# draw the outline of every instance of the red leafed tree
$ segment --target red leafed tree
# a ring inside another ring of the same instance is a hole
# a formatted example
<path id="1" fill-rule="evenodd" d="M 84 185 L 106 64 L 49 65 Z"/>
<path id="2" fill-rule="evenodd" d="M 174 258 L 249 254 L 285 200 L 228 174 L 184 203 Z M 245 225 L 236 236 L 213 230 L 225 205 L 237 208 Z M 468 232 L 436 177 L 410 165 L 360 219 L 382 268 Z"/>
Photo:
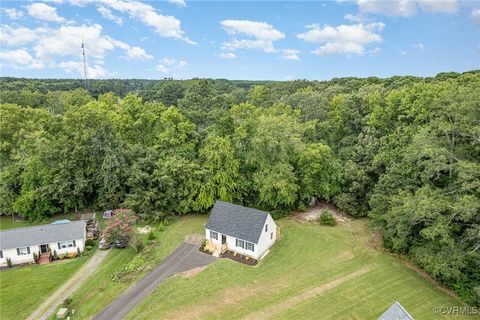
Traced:
<path id="1" fill-rule="evenodd" d="M 103 234 L 108 242 L 112 242 L 116 240 L 122 240 L 129 244 L 131 239 L 135 234 L 135 229 L 134 225 L 136 218 L 133 211 L 129 209 L 116 209 L 114 213 L 113 217 L 108 221 L 107 226 L 104 230 Z"/>

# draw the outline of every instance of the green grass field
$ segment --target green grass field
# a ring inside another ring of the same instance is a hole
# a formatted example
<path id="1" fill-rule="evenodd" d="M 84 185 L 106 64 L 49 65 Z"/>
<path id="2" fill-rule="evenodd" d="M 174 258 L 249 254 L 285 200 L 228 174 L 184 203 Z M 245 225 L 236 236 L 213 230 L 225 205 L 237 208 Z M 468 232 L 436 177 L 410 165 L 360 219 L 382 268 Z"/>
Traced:
<path id="1" fill-rule="evenodd" d="M 13 221 L 10 216 L 0 216 L 0 230 L 10 229 L 15 228 L 25 227 L 44 224 L 48 224 L 56 220 L 67 219 L 72 220 L 76 220 L 76 213 L 68 213 L 64 214 L 57 214 L 52 217 L 37 221 Z"/>
<path id="2" fill-rule="evenodd" d="M 282 237 L 263 261 L 256 267 L 251 267 L 226 259 L 220 259 L 190 279 L 177 276 L 168 279 L 128 315 L 128 319 L 256 319 L 261 318 L 284 319 L 375 319 L 396 300 L 400 301 L 416 319 L 443 319 L 433 313 L 434 306 L 463 306 L 460 301 L 443 292 L 430 281 L 408 268 L 397 258 L 372 247 L 373 236 L 370 232 L 366 220 L 354 220 L 350 222 L 351 226 L 326 227 L 284 219 L 278 222 L 282 229 Z M 31 281 L 37 286 L 43 283 L 42 277 L 48 277 L 52 287 L 57 286 L 75 271 L 46 269 L 54 267 L 64 268 L 76 260 L 61 266 L 54 265 L 34 267 L 0 272 L 2 280 L 1 295 L 1 318 L 9 319 L 9 315 L 15 314 L 17 319 L 26 316 L 53 290 L 40 286 L 40 295 L 34 290 L 29 289 Z M 145 272 L 138 273 L 133 280 L 127 283 L 114 282 L 110 278 L 111 274 L 122 269 L 135 255 L 132 249 L 112 249 L 102 265 L 72 296 L 75 315 L 72 319 L 88 319 L 101 310 L 133 283 L 144 276 Z M 159 245 L 151 259 L 161 260 L 183 241 L 185 234 L 202 233 L 207 218 L 203 216 L 187 216 L 176 219 L 162 231 L 154 229 Z M 467 316 L 455 316 L 455 319 L 475 319 Z M 26 311 L 24 301 L 28 301 L 29 307 Z M 22 314 L 17 313 L 22 308 Z"/>
<path id="3" fill-rule="evenodd" d="M 115 282 L 110 279 L 110 275 L 119 270 L 132 259 L 135 254 L 131 248 L 126 249 L 111 249 L 109 254 L 98 271 L 87 280 L 72 296 L 73 301 L 72 305 L 76 312 L 75 319 L 88 319 L 106 306 L 125 289 L 135 281 L 144 276 L 146 272 L 139 273 L 134 280 L 128 283 L 123 283 Z M 156 227 L 154 232 L 160 245 L 151 258 L 161 260 L 169 254 L 179 245 L 184 241 L 184 235 L 202 232 L 205 222 L 205 216 L 189 216 L 172 220 L 171 224 L 160 231 Z"/>
<path id="4" fill-rule="evenodd" d="M 373 237 L 367 226 L 368 220 L 353 220 L 350 226 L 323 227 L 318 225 L 304 224 L 285 219 L 280 222 L 283 236 L 264 260 L 257 267 L 249 267 L 223 258 L 189 280 L 179 276 L 172 277 L 158 287 L 154 293 L 135 308 L 129 315 L 128 319 L 236 319 L 240 318 L 255 319 L 261 318 L 284 319 L 375 319 L 397 300 L 401 302 L 415 319 L 442 319 L 432 311 L 435 306 L 463 306 L 460 301 L 443 292 L 428 280 L 405 266 L 403 262 L 388 254 L 374 249 L 371 244 Z M 469 319 L 457 315 L 454 319 Z"/>
<path id="5" fill-rule="evenodd" d="M 13 269 L 8 269 L 0 271 L 0 319 L 24 319 L 36 309 L 46 298 L 66 281 L 87 261 L 87 256 L 74 259 L 61 261 L 45 265 L 35 265 Z"/>

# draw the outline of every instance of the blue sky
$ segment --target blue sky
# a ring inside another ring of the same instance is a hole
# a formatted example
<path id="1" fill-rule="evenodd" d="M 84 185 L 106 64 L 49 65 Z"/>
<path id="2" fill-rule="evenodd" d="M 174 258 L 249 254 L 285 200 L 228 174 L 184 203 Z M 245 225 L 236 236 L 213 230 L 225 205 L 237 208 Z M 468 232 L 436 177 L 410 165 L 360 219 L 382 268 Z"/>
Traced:
<path id="1" fill-rule="evenodd" d="M 43 2 L 31 1 L 2 1 L 0 44 L 1 76 L 48 78 L 83 78 L 81 42 L 85 42 L 89 78 L 145 78 L 149 79 L 202 77 L 257 80 L 324 79 L 347 76 L 379 76 L 406 75 L 429 76 L 445 71 L 465 71 L 480 68 L 480 1 L 442 0 L 394 0 L 390 1 L 364 0 L 314 2 L 284 1 L 215 1 L 211 2 L 180 0 L 142 2 L 122 0 L 52 0 Z"/>

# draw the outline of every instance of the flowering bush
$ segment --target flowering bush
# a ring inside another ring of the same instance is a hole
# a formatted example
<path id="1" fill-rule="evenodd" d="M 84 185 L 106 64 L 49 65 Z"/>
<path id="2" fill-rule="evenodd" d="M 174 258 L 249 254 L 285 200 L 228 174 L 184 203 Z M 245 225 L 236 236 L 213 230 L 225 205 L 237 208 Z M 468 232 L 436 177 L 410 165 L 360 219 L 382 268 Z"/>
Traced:
<path id="1" fill-rule="evenodd" d="M 123 240 L 128 244 L 135 233 L 134 225 L 136 218 L 133 211 L 129 209 L 116 209 L 112 218 L 108 222 L 106 227 L 103 233 L 105 238 L 110 244 L 116 240 Z"/>

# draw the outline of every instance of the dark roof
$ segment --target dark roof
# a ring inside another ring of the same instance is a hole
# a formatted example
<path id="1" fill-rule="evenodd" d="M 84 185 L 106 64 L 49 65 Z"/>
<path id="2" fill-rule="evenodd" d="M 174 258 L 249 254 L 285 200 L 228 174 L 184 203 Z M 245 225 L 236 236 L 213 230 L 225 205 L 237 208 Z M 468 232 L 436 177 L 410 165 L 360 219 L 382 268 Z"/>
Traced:
<path id="1" fill-rule="evenodd" d="M 413 318 L 397 300 L 388 310 L 387 310 L 377 319 L 379 320 L 414 320 Z"/>
<path id="2" fill-rule="evenodd" d="M 4 230 L 0 231 L 0 250 L 16 248 L 36 245 L 53 243 L 61 241 L 76 240 L 85 238 L 86 228 L 86 224 L 84 220 L 79 220 L 66 223 L 56 224 L 42 225 Z"/>
<path id="3" fill-rule="evenodd" d="M 206 228 L 227 235 L 254 243 L 258 243 L 259 238 L 266 220 L 269 214 L 266 212 L 221 201 L 216 201 L 206 225 Z"/>

